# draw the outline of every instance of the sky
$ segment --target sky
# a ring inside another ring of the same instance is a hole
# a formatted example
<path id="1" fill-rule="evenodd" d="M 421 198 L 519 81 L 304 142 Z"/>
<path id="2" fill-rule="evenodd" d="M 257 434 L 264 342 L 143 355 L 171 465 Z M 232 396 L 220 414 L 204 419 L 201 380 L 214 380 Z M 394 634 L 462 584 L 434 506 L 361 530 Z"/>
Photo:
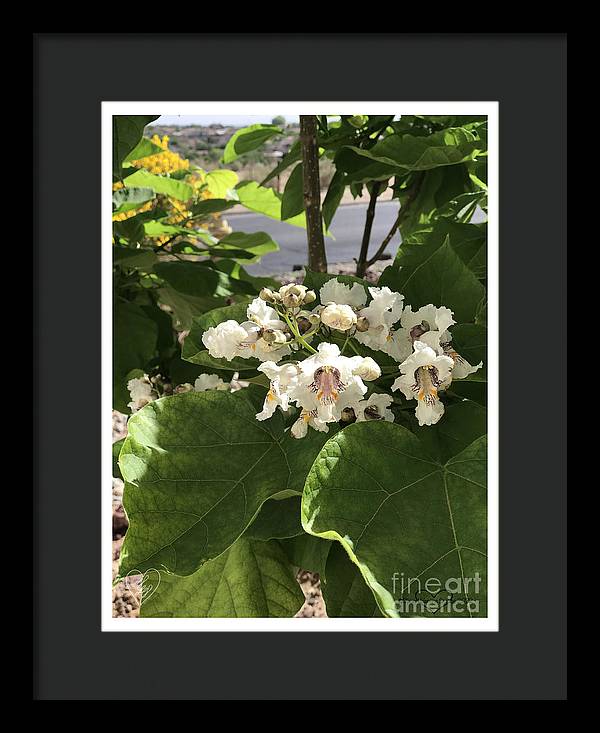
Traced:
<path id="1" fill-rule="evenodd" d="M 193 124 L 198 125 L 207 126 L 214 123 L 218 123 L 227 126 L 244 126 L 257 123 L 270 124 L 273 118 L 279 115 L 275 108 L 272 115 L 209 115 L 205 116 L 199 115 L 164 115 L 160 117 L 150 125 L 175 125 L 184 126 Z M 287 122 L 297 122 L 300 117 L 288 115 L 286 118 Z"/>

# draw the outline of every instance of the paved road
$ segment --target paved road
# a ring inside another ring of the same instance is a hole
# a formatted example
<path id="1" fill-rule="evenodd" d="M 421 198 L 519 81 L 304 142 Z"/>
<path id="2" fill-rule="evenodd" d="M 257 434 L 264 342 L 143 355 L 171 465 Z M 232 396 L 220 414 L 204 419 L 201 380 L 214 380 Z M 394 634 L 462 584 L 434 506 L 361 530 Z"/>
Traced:
<path id="1" fill-rule="evenodd" d="M 266 255 L 259 264 L 247 267 L 248 271 L 254 274 L 267 274 L 291 271 L 295 265 L 305 265 L 307 257 L 306 233 L 304 229 L 287 224 L 253 213 L 243 213 L 227 217 L 235 231 L 252 232 L 265 231 L 280 245 L 280 251 Z M 340 207 L 336 213 L 330 228 L 335 239 L 325 238 L 328 262 L 347 262 L 358 256 L 366 212 L 366 204 L 354 204 Z M 398 204 L 394 202 L 380 202 L 377 207 L 373 227 L 370 252 L 374 252 L 391 228 L 398 211 Z M 394 256 L 400 241 L 397 232 L 387 250 Z"/>
<path id="2" fill-rule="evenodd" d="M 266 255 L 258 265 L 247 266 L 248 271 L 256 275 L 270 274 L 291 271 L 296 265 L 305 266 L 307 259 L 306 233 L 304 229 L 287 224 L 253 213 L 243 213 L 227 216 L 235 231 L 250 232 L 265 231 L 280 245 L 280 251 Z M 349 262 L 358 256 L 367 208 L 367 204 L 354 204 L 339 207 L 330 228 L 335 239 L 325 238 L 327 257 L 330 263 Z M 398 211 L 398 202 L 378 202 L 374 221 L 369 254 L 373 254 L 390 230 Z M 391 256 L 395 255 L 400 243 L 400 234 L 396 233 L 386 250 Z M 478 211 L 473 219 L 473 223 L 484 220 L 483 212 Z"/>

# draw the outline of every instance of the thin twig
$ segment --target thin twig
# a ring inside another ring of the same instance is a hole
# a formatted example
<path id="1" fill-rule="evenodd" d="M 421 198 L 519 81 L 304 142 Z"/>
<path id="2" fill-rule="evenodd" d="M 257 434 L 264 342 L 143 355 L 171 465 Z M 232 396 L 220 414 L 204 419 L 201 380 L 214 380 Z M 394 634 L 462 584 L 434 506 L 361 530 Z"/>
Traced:
<path id="1" fill-rule="evenodd" d="M 356 275 L 363 278 L 367 265 L 367 258 L 373 223 L 374 219 L 377 200 L 381 187 L 381 182 L 375 181 L 372 186 L 370 198 L 366 214 L 365 223 L 359 256 L 356 269 Z"/>
<path id="2" fill-rule="evenodd" d="M 397 217 L 392 226 L 389 232 L 375 253 L 365 264 L 365 271 L 377 261 L 380 259 L 389 243 L 402 223 L 406 218 L 412 205 L 417 197 L 421 187 L 424 176 L 422 171 L 417 177 L 414 182 L 409 193 L 405 204 L 401 207 Z"/>

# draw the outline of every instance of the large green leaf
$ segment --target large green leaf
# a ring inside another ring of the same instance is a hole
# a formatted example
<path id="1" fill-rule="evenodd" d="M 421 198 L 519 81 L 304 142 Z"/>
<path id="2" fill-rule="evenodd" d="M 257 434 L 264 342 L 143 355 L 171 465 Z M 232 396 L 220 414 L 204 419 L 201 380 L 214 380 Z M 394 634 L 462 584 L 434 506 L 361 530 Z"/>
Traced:
<path id="1" fill-rule="evenodd" d="M 453 381 L 449 389 L 449 395 L 456 397 L 471 400 L 481 405 L 487 405 L 487 329 L 483 326 L 476 324 L 459 324 L 451 328 L 453 348 L 471 364 L 475 365 L 483 360 L 483 367 L 476 372 L 463 379 Z"/>
<path id="2" fill-rule="evenodd" d="M 114 305 L 113 324 L 113 408 L 121 412 L 128 412 L 127 403 L 131 400 L 127 387 L 127 375 L 134 369 L 143 369 L 155 354 L 158 335 L 158 327 L 154 320 L 148 317 L 140 306 L 133 303 L 117 300 Z"/>
<path id="3" fill-rule="evenodd" d="M 453 250 L 474 274 L 479 279 L 485 279 L 486 275 L 487 243 L 487 225 L 476 225 L 457 222 L 450 219 L 440 218 L 430 228 L 414 231 L 408 236 L 403 236 L 403 244 L 397 254 L 396 264 L 402 266 L 401 260 L 403 247 L 410 244 L 423 244 L 433 247 L 441 246 L 447 237 Z"/>
<path id="4" fill-rule="evenodd" d="M 408 210 L 408 215 L 405 214 L 400 227 L 403 241 L 407 239 L 408 235 L 416 229 L 425 227 L 440 214 L 440 207 L 444 206 L 452 199 L 463 194 L 469 187 L 469 178 L 466 164 L 460 164 L 431 169 L 422 173 L 422 180 L 420 181 L 417 195 L 410 204 Z M 406 201 L 402 195 L 409 196 L 412 189 L 411 184 L 405 189 L 399 190 L 401 204 L 405 207 Z"/>
<path id="5" fill-rule="evenodd" d="M 154 270 L 158 276 L 165 280 L 170 286 L 182 294 L 197 297 L 213 296 L 217 297 L 230 295 L 234 292 L 252 292 L 251 287 L 238 281 L 233 282 L 226 273 L 212 268 L 205 262 L 179 261 L 160 262 L 155 265 Z"/>
<path id="6" fill-rule="evenodd" d="M 287 220 L 304 212 L 303 177 L 303 168 L 302 163 L 298 163 L 294 168 L 285 186 L 281 202 L 281 216 L 282 220 Z"/>
<path id="7" fill-rule="evenodd" d="M 115 207 L 113 214 L 117 214 L 134 209 L 146 202 L 155 198 L 155 194 L 153 190 L 149 188 L 141 188 L 124 188 L 114 191 L 112 195 L 112 202 Z"/>
<path id="8" fill-rule="evenodd" d="M 208 562 L 191 576 L 181 577 L 154 570 L 146 573 L 143 583 L 143 599 L 140 617 L 191 617 L 196 618 L 293 617 L 302 606 L 304 597 L 285 555 L 276 542 L 262 542 L 241 538 L 219 557 Z"/>
<path id="9" fill-rule="evenodd" d="M 121 451 L 119 463 L 125 481 L 124 504 L 130 523 L 123 548 L 120 571 L 122 575 L 164 566 L 168 571 L 181 575 L 190 575 L 208 560 L 217 557 L 235 542 L 251 523 L 266 500 L 278 496 L 286 497 L 301 492 L 306 474 L 290 468 L 282 444 L 286 438 L 282 413 L 278 411 L 269 421 L 259 422 L 254 418 L 264 399 L 265 389 L 251 386 L 232 394 L 224 391 L 193 392 L 160 399 L 149 404 L 131 418 L 128 427 L 128 436 Z M 320 433 L 320 441 L 305 443 L 299 449 L 311 453 L 304 463 L 311 463 L 328 436 Z"/>
<path id="10" fill-rule="evenodd" d="M 118 463 L 119 454 L 125 439 L 121 438 L 112 444 L 112 476 L 115 478 L 122 479 L 122 477 Z"/>
<path id="11" fill-rule="evenodd" d="M 270 235 L 264 232 L 245 233 L 241 232 L 234 232 L 222 238 L 219 242 L 219 249 L 226 250 L 230 248 L 244 250 L 252 254 L 252 259 L 244 264 L 251 264 L 254 262 L 258 262 L 261 257 L 271 252 L 279 251 L 279 245 L 272 239 Z"/>
<path id="12" fill-rule="evenodd" d="M 142 137 L 144 129 L 149 123 L 157 119 L 159 116 L 142 116 L 140 115 L 128 116 L 115 115 L 113 118 L 113 176 L 120 177 L 121 173 L 122 163 L 128 155 L 136 146 Z"/>
<path id="13" fill-rule="evenodd" d="M 299 535 L 279 541 L 284 550 L 289 560 L 292 564 L 300 569 L 315 573 L 322 575 L 325 573 L 327 558 L 330 550 L 334 543 L 330 542 L 329 540 L 314 536 L 302 531 Z"/>
<path id="14" fill-rule="evenodd" d="M 270 277 L 258 277 L 250 274 L 242 267 L 240 263 L 227 259 L 229 260 L 219 260 L 214 263 L 214 267 L 226 273 L 233 279 L 239 279 L 251 283 L 257 293 L 264 287 L 266 287 L 277 290 L 282 284 Z"/>
<path id="15" fill-rule="evenodd" d="M 186 331 L 192 328 L 193 320 L 196 316 L 225 304 L 226 300 L 225 296 L 214 297 L 209 295 L 195 296 L 181 293 L 174 288 L 168 287 L 159 288 L 157 292 L 159 302 L 169 308 L 173 321 L 174 328 L 179 331 Z"/>
<path id="16" fill-rule="evenodd" d="M 151 270 L 153 266 L 157 261 L 157 257 L 153 250 L 149 249 L 126 247 L 115 245 L 113 248 L 113 264 L 126 268 L 137 268 Z"/>
<path id="17" fill-rule="evenodd" d="M 281 159 L 278 165 L 273 169 L 270 172 L 262 182 L 261 180 L 261 186 L 265 186 L 267 182 L 277 177 L 292 164 L 301 159 L 301 148 L 299 140 L 296 140 L 292 145 L 289 150 Z"/>
<path id="18" fill-rule="evenodd" d="M 233 171 L 225 169 L 217 169 L 206 174 L 206 190 L 218 199 L 229 198 L 237 198 L 234 188 L 238 182 L 238 175 Z"/>
<path id="19" fill-rule="evenodd" d="M 281 129 L 275 125 L 254 124 L 236 131 L 228 141 L 224 150 L 223 158 L 223 162 L 227 164 L 232 162 L 242 155 L 258 148 L 262 145 L 269 139 L 277 135 L 283 134 Z"/>
<path id="20" fill-rule="evenodd" d="M 144 222 L 141 216 L 138 215 L 122 221 L 113 221 L 113 234 L 116 240 L 124 239 L 132 244 L 138 244 L 143 240 L 145 235 L 144 226 Z"/>
<path id="21" fill-rule="evenodd" d="M 393 166 L 376 161 L 367 159 L 355 153 L 352 149 L 346 148 L 342 148 L 335 157 L 335 161 L 336 169 L 344 174 L 346 182 L 351 188 L 354 198 L 360 195 L 362 190 L 362 184 L 372 181 L 384 181 L 389 179 L 396 175 L 402 175 L 404 171 L 401 172 L 397 166 Z"/>
<path id="22" fill-rule="evenodd" d="M 473 442 L 486 433 L 487 427 L 487 414 L 485 408 L 478 404 L 468 401 L 464 401 L 447 406 L 444 416 L 436 426 L 416 426 L 416 419 L 410 428 L 420 440 L 426 451 L 430 455 L 439 463 L 444 463 L 465 449 Z"/>
<path id="23" fill-rule="evenodd" d="M 474 322 L 479 304 L 485 293 L 485 289 L 473 273 L 464 263 L 451 245 L 448 236 L 441 242 L 429 238 L 424 244 L 406 242 L 401 245 L 395 263 L 385 269 L 378 284 L 388 286 L 393 290 L 403 293 L 407 302 L 415 309 L 428 304 L 447 307 L 454 311 L 455 320 L 459 322 Z"/>
<path id="24" fill-rule="evenodd" d="M 240 204 L 251 210 L 276 220 L 282 220 L 281 207 L 281 196 L 276 193 L 273 189 L 260 186 L 258 183 L 251 181 L 239 184 L 236 189 L 239 199 Z M 304 228 L 306 227 L 306 217 L 304 212 L 285 221 L 285 223 Z"/>
<path id="25" fill-rule="evenodd" d="M 442 166 L 453 165 L 474 159 L 486 146 L 471 132 L 463 128 L 449 128 L 449 129 L 434 133 L 428 136 L 415 136 L 408 134 L 395 134 L 385 137 L 369 149 L 348 146 L 345 150 L 379 164 L 414 171 L 427 170 Z"/>
<path id="26" fill-rule="evenodd" d="M 152 142 L 150 139 L 142 137 L 138 144 L 135 147 L 125 158 L 123 162 L 124 167 L 127 167 L 127 164 L 133 161 L 137 161 L 150 156 L 163 153 L 164 149 L 160 146 Z"/>
<path id="27" fill-rule="evenodd" d="M 176 235 L 193 237 L 196 233 L 196 232 L 180 225 L 170 224 L 161 221 L 151 220 L 144 222 L 144 233 L 146 237 L 176 236 Z"/>
<path id="28" fill-rule="evenodd" d="M 487 358 L 487 329 L 483 326 L 475 324 L 456 324 L 451 330 L 453 345 L 456 351 L 470 363 L 474 365 L 480 361 L 484 361 L 484 366 Z"/>
<path id="29" fill-rule="evenodd" d="M 336 171 L 330 183 L 325 197 L 323 201 L 322 210 L 323 220 L 325 228 L 328 229 L 340 203 L 343 197 L 346 185 L 345 174 L 341 171 Z"/>
<path id="30" fill-rule="evenodd" d="M 215 198 L 213 199 L 208 199 L 200 201 L 191 208 L 192 215 L 199 218 L 224 211 L 236 205 L 237 201 L 231 201 L 221 198 Z"/>
<path id="31" fill-rule="evenodd" d="M 321 588 L 328 617 L 382 617 L 373 593 L 362 576 L 356 564 L 351 561 L 340 543 L 333 542 L 328 554 L 325 567 L 325 573 L 321 577 Z"/>
<path id="32" fill-rule="evenodd" d="M 340 541 L 375 595 L 380 609 L 388 616 L 429 616 L 446 613 L 451 616 L 485 616 L 486 536 L 486 437 L 481 433 L 457 453 L 455 447 L 447 454 L 454 441 L 440 438 L 445 454 L 434 456 L 415 434 L 397 424 L 385 422 L 368 422 L 351 425 L 328 441 L 315 461 L 306 481 L 302 503 L 303 528 L 317 536 Z M 463 602 L 463 607 L 439 608 L 442 601 Z M 443 429 L 445 417 L 431 431 Z M 454 406 L 459 418 L 463 402 Z M 427 601 L 437 602 L 437 612 Z M 466 600 L 479 604 L 467 607 Z"/>
<path id="33" fill-rule="evenodd" d="M 142 187 L 149 188 L 157 193 L 166 195 L 182 201 L 187 201 L 193 197 L 194 191 L 191 186 L 181 181 L 165 176 L 161 176 L 150 173 L 144 169 L 140 169 L 125 178 L 124 183 L 126 187 Z"/>
<path id="34" fill-rule="evenodd" d="M 262 541 L 274 539 L 291 538 L 304 533 L 300 519 L 300 512 L 301 496 L 295 496 L 284 499 L 270 499 L 263 504 L 257 517 L 246 531 L 244 536 L 248 538 Z"/>

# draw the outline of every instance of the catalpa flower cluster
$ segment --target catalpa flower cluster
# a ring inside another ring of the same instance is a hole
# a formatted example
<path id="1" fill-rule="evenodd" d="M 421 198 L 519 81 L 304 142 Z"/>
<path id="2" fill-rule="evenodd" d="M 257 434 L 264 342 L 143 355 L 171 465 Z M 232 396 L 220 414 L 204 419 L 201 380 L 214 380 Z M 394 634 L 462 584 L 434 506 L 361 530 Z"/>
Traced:
<path id="1" fill-rule="evenodd" d="M 269 388 L 258 420 L 266 420 L 279 408 L 285 412 L 294 404 L 301 412 L 290 430 L 295 438 L 306 436 L 309 427 L 326 432 L 330 423 L 370 420 L 395 420 L 391 408 L 395 398 L 378 390 L 376 382 L 383 374 L 376 360 L 361 353 L 361 345 L 390 356 L 399 364 L 392 390 L 401 392 L 407 400 L 416 400 L 415 414 L 420 425 L 433 425 L 439 421 L 445 410 L 439 395 L 456 379 L 464 378 L 481 367 L 482 363 L 472 366 L 453 349 L 450 328 L 455 322 L 452 311 L 442 306 L 427 305 L 415 311 L 404 305 L 404 296 L 385 287 L 370 287 L 367 292 L 359 282 L 350 285 L 331 279 L 319 291 L 320 304 L 315 307 L 316 293 L 303 285 L 293 284 L 285 285 L 276 292 L 266 288 L 248 305 L 246 322 L 227 320 L 204 332 L 202 340 L 211 356 L 231 360 L 235 358 L 254 358 L 262 362 L 257 368 L 269 379 Z"/>

